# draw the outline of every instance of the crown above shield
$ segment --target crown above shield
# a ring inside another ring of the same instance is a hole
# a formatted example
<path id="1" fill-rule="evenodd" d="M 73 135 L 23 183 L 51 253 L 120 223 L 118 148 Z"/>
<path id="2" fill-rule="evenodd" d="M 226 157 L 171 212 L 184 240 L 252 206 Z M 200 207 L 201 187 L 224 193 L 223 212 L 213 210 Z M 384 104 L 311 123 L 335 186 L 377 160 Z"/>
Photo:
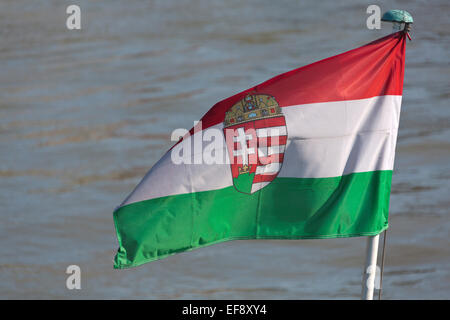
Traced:
<path id="1" fill-rule="evenodd" d="M 275 117 L 282 115 L 281 109 L 273 96 L 261 94 L 257 95 L 253 95 L 249 94 L 243 99 L 234 105 L 225 113 L 224 128 L 234 125 L 256 120 Z"/>

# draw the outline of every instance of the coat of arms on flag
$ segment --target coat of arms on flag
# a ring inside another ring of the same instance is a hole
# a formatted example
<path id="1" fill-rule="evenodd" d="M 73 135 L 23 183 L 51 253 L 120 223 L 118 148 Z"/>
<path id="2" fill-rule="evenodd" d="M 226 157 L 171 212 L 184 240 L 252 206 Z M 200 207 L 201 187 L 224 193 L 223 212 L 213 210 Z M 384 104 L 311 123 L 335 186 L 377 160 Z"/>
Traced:
<path id="1" fill-rule="evenodd" d="M 225 114 L 224 129 L 231 166 L 231 171 L 233 180 L 233 184 L 236 190 L 243 193 L 251 194 L 266 186 L 276 178 L 282 166 L 287 139 L 287 131 L 285 118 L 278 103 L 273 96 L 261 94 L 252 95 L 250 94 L 230 108 Z"/>

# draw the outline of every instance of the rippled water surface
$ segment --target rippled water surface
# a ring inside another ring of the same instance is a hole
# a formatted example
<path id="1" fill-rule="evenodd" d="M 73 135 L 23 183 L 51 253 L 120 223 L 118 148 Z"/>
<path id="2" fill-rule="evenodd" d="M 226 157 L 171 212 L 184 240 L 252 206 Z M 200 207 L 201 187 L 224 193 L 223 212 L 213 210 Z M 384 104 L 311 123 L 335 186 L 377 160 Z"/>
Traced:
<path id="1" fill-rule="evenodd" d="M 170 146 L 170 132 L 176 128 L 189 128 L 216 102 L 280 73 L 362 45 L 391 32 L 387 23 L 380 31 L 365 28 L 366 10 L 371 1 L 240 1 L 234 0 L 172 1 L 77 1 L 82 10 L 82 31 L 69 31 L 65 27 L 67 1 L 3 0 L 0 6 L 0 298 L 94 298 L 313 299 L 358 298 L 365 251 L 365 238 L 286 241 L 233 241 L 174 256 L 133 269 L 117 271 L 112 269 L 112 260 L 117 244 L 111 213 Z M 414 15 L 413 41 L 407 43 L 405 84 L 391 203 L 383 296 L 387 299 L 450 299 L 449 198 L 450 182 L 449 36 L 449 1 L 379 1 L 383 11 L 401 7 Z M 76 292 L 65 289 L 65 269 L 70 264 L 79 264 L 82 270 L 82 290 Z"/>

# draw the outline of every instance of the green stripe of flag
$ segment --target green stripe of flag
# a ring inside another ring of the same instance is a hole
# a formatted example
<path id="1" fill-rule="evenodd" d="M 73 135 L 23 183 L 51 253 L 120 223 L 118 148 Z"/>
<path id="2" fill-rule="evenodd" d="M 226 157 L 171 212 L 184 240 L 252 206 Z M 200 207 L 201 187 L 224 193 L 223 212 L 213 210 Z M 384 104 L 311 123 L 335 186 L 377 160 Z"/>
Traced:
<path id="1" fill-rule="evenodd" d="M 312 239 L 376 235 L 388 227 L 388 212 L 392 170 L 356 173 L 338 177 L 324 178 L 277 178 L 270 184 L 258 192 L 251 195 L 239 193 L 233 186 L 222 189 L 163 197 L 130 204 L 120 208 L 114 212 L 114 219 L 120 247 L 115 258 L 115 268 L 127 268 L 163 258 L 173 254 L 229 240 L 248 239 Z"/>

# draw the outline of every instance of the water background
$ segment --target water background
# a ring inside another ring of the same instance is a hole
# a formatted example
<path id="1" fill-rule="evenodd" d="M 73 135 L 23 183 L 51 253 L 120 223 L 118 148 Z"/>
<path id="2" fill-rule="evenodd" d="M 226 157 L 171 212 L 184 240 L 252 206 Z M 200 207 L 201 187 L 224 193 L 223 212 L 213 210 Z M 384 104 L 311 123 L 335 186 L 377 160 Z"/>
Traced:
<path id="1" fill-rule="evenodd" d="M 171 145 L 170 134 L 174 128 L 189 128 L 216 102 L 283 72 L 351 49 L 390 33 L 392 27 L 384 22 L 382 30 L 367 30 L 366 25 L 368 4 L 379 4 L 383 11 L 396 8 L 407 9 L 414 16 L 413 41 L 407 43 L 404 93 L 392 191 L 383 296 L 387 299 L 450 299 L 450 257 L 449 240 L 450 174 L 449 1 L 326 1 L 216 0 L 110 1 L 2 0 L 0 8 L 0 298 L 117 299 L 357 299 L 361 290 L 361 276 L 365 253 L 365 238 L 285 241 L 233 241 L 177 255 L 128 270 L 112 270 L 112 261 L 117 245 L 111 213 Z M 66 30 L 66 6 L 77 3 L 82 9 L 82 31 Z M 82 272 L 82 290 L 67 291 L 65 268 L 71 264 L 80 265 Z"/>

